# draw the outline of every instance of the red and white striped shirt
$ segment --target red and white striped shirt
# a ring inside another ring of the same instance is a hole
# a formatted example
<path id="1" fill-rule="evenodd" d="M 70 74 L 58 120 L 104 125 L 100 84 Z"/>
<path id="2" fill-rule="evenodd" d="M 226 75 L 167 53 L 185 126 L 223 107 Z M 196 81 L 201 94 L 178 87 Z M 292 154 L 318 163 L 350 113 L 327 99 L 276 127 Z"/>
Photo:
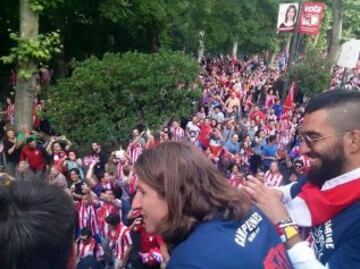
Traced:
<path id="1" fill-rule="evenodd" d="M 82 201 L 78 201 L 76 205 L 76 209 L 78 221 L 78 225 L 80 230 L 86 227 L 91 229 L 93 235 L 98 234 L 99 234 L 99 223 L 98 218 L 97 211 L 94 204 L 92 203 L 86 204 Z"/>
<path id="2" fill-rule="evenodd" d="M 181 127 L 177 127 L 177 128 L 172 127 L 171 130 L 172 140 L 174 141 L 178 141 L 183 139 L 185 135 L 185 133 L 183 129 Z"/>
<path id="3" fill-rule="evenodd" d="M 142 145 L 138 142 L 129 144 L 127 150 L 127 154 L 130 156 L 132 163 L 135 163 L 138 158 L 141 154 L 143 150 Z"/>
<path id="4" fill-rule="evenodd" d="M 274 173 L 273 173 L 269 170 L 265 173 L 264 180 L 264 185 L 267 186 L 273 187 L 275 186 L 279 186 L 281 185 L 283 180 L 283 176 L 280 172 Z"/>
<path id="5" fill-rule="evenodd" d="M 99 260 L 103 258 L 104 256 L 104 251 L 101 245 L 102 244 L 97 243 L 95 239 L 93 237 L 90 242 L 91 243 L 85 244 L 80 240 L 78 238 L 78 258 L 81 259 L 82 259 L 88 256 L 95 256 L 96 259 Z"/>
<path id="6" fill-rule="evenodd" d="M 108 215 L 112 213 L 115 214 L 119 215 L 121 218 L 121 207 L 118 207 L 111 203 L 109 203 L 101 201 L 100 203 L 101 205 L 98 209 L 97 211 L 99 223 L 100 233 L 100 234 L 104 239 L 109 233 L 109 225 L 105 220 Z M 119 199 L 118 204 L 121 205 L 121 201 Z"/>
<path id="7" fill-rule="evenodd" d="M 130 230 L 127 226 L 122 223 L 121 222 L 115 230 L 110 230 L 108 239 L 109 238 L 110 242 L 109 246 L 113 251 L 115 258 L 121 261 L 125 259 L 126 252 L 128 248 L 132 245 L 132 240 L 130 234 Z"/>

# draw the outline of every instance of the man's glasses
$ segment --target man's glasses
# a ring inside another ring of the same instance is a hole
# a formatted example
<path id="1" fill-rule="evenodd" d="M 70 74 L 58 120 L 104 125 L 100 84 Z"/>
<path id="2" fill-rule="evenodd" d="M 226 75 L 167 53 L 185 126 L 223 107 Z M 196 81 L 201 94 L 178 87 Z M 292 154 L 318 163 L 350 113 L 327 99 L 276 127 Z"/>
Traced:
<path id="1" fill-rule="evenodd" d="M 343 131 L 331 135 L 327 135 L 318 137 L 311 137 L 310 135 L 299 132 L 300 142 L 304 142 L 308 147 L 312 147 L 313 145 L 314 144 L 319 141 L 330 137 L 341 135 L 347 133 L 351 132 L 349 131 Z"/>
<path id="2" fill-rule="evenodd" d="M 293 166 L 296 168 L 302 168 L 304 166 L 298 165 Z"/>

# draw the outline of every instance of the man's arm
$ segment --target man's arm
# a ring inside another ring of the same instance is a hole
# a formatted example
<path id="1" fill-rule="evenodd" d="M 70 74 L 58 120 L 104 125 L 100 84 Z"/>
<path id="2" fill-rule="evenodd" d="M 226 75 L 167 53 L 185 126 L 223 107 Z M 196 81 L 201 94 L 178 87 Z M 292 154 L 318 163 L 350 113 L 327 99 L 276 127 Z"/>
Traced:
<path id="1" fill-rule="evenodd" d="M 323 269 L 327 268 L 316 259 L 315 254 L 306 241 L 303 241 L 299 233 L 296 233 L 297 226 L 290 223 L 291 219 L 287 211 L 282 202 L 282 192 L 273 188 L 267 188 L 262 183 L 252 176 L 248 176 L 244 188 L 246 192 L 250 195 L 256 204 L 270 220 L 275 226 L 278 232 L 282 234 L 283 243 L 286 247 L 291 262 L 295 269 Z M 290 224 L 286 228 L 286 223 Z"/>

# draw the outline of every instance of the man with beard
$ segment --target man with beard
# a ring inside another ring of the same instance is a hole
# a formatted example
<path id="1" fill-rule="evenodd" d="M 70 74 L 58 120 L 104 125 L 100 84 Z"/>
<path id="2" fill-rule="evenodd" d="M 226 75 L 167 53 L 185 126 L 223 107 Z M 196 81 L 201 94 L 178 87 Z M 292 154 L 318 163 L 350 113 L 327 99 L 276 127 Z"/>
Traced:
<path id="1" fill-rule="evenodd" d="M 281 192 L 271 189 L 267 189 L 253 178 L 249 179 L 245 188 L 255 201 L 276 226 L 278 231 L 284 235 L 284 240 L 290 251 L 298 251 L 298 268 L 320 268 L 324 265 L 328 268 L 360 268 L 360 201 L 360 91 L 333 90 L 322 94 L 310 100 L 306 108 L 301 134 L 303 141 L 301 148 L 302 153 L 309 158 L 311 166 L 307 176 L 307 181 L 294 183 L 284 187 Z M 298 233 L 294 235 L 288 240 L 285 229 L 291 228 L 297 230 L 297 226 L 311 227 L 310 242 L 318 260 L 322 264 L 316 262 L 308 247 L 306 242 L 302 242 Z M 281 197 L 286 207 L 282 205 Z"/>

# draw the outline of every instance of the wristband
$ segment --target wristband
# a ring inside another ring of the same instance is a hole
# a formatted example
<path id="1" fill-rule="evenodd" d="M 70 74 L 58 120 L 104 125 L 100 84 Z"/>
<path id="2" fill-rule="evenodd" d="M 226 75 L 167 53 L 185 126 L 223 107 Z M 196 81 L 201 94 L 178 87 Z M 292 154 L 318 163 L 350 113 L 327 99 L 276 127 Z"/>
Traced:
<path id="1" fill-rule="evenodd" d="M 275 226 L 277 232 L 280 236 L 282 242 L 284 243 L 293 237 L 299 234 L 299 229 L 297 225 L 293 222 L 291 218 L 289 218 L 281 221 L 276 225 Z"/>

